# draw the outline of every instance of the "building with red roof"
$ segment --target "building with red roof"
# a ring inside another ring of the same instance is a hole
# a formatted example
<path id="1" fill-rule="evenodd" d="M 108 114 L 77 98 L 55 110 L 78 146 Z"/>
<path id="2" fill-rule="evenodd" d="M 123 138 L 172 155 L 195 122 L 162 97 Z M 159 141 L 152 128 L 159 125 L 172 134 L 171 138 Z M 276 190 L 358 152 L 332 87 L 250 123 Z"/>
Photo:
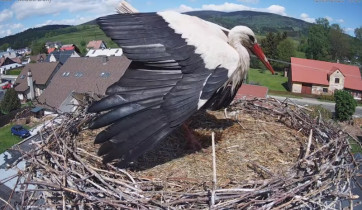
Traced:
<path id="1" fill-rule="evenodd" d="M 362 95 L 362 80 L 360 71 L 357 66 L 348 65 L 344 64 L 321 61 L 307 59 L 297 58 L 291 57 L 291 68 L 288 82 L 289 88 L 292 92 L 299 93 L 307 94 L 326 95 L 332 95 L 335 90 L 339 90 L 343 89 L 347 90 L 351 92 L 355 99 L 361 99 Z"/>
<path id="2" fill-rule="evenodd" d="M 68 45 L 63 45 L 60 49 L 60 51 L 69 51 L 73 50 L 77 52 L 78 53 L 80 53 L 80 51 L 76 45 L 72 44 L 66 44 Z"/>
<path id="3" fill-rule="evenodd" d="M 86 48 L 89 50 L 91 49 L 95 50 L 99 49 L 103 49 L 107 48 L 105 43 L 101 40 L 93 40 L 88 43 Z"/>
<path id="4" fill-rule="evenodd" d="M 247 99 L 262 98 L 266 98 L 268 93 L 268 88 L 263 86 L 254 85 L 248 84 L 242 84 L 235 96 L 234 100 Z"/>

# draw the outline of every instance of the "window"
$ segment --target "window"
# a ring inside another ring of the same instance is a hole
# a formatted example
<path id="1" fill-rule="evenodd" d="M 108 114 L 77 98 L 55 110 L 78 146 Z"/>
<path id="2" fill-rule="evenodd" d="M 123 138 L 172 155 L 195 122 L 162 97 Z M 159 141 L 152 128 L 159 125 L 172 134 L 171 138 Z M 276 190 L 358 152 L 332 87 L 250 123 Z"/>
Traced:
<path id="1" fill-rule="evenodd" d="M 339 84 L 340 80 L 339 78 L 335 78 L 335 83 L 338 84 Z"/>
<path id="2" fill-rule="evenodd" d="M 71 72 L 65 72 L 61 75 L 64 77 L 68 77 L 70 73 Z"/>
<path id="3" fill-rule="evenodd" d="M 323 93 L 328 93 L 328 88 L 323 88 Z"/>
<path id="4" fill-rule="evenodd" d="M 20 76 L 20 79 L 24 79 L 25 77 L 24 73 L 23 75 Z"/>
<path id="5" fill-rule="evenodd" d="M 78 78 L 83 76 L 83 73 L 81 72 L 77 72 L 73 75 L 76 77 L 78 77 Z"/>
<path id="6" fill-rule="evenodd" d="M 100 77 L 107 78 L 111 75 L 110 74 L 109 72 L 102 72 L 100 75 Z"/>

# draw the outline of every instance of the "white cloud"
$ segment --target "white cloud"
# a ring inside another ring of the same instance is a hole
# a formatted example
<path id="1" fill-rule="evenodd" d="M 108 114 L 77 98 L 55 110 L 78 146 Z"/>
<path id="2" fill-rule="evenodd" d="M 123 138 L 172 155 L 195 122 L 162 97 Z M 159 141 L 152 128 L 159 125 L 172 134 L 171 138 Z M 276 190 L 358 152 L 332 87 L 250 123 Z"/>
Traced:
<path id="1" fill-rule="evenodd" d="M 224 4 L 218 5 L 212 4 L 206 5 L 202 5 L 202 10 L 211 10 L 227 12 L 236 11 L 245 10 L 249 10 L 252 8 L 242 5 L 243 4 L 238 4 L 225 2 Z"/>
<path id="2" fill-rule="evenodd" d="M 183 4 L 178 7 L 180 8 L 174 9 L 172 10 L 175 11 L 182 13 L 185 12 L 195 11 L 193 10 L 196 10 L 191 7 L 187 6 Z"/>
<path id="3" fill-rule="evenodd" d="M 344 20 L 342 19 L 337 19 L 336 21 L 340 23 L 344 23 Z"/>
<path id="4" fill-rule="evenodd" d="M 345 33 L 354 32 L 355 29 L 353 28 L 344 28 L 343 31 L 344 29 Z"/>
<path id="5" fill-rule="evenodd" d="M 6 21 L 7 20 L 13 17 L 13 12 L 7 9 L 6 9 L 0 12 L 0 22 Z"/>
<path id="6" fill-rule="evenodd" d="M 278 5 L 272 5 L 267 8 L 255 8 L 247 6 L 240 4 L 226 2 L 223 4 L 218 4 L 220 5 L 212 4 L 206 4 L 201 6 L 201 8 L 193 8 L 185 5 L 181 5 L 179 8 L 175 9 L 170 9 L 172 10 L 180 12 L 196 11 L 201 10 L 210 10 L 226 12 L 241 11 L 246 11 L 244 10 L 253 11 L 266 12 L 273 13 L 281 15 L 287 15 L 285 11 L 286 11 L 285 7 Z"/>
<path id="7" fill-rule="evenodd" d="M 3 37 L 8 36 L 12 34 L 12 31 L 9 29 L 3 29 L 5 30 L 0 30 L 0 37 Z"/>
<path id="8" fill-rule="evenodd" d="M 27 17 L 42 15 L 46 15 L 55 14 L 59 13 L 63 11 L 67 11 L 71 13 L 77 12 L 84 11 L 94 14 L 97 16 L 113 13 L 115 12 L 115 8 L 120 1 L 118 0 L 79 0 L 75 3 L 74 0 L 63 0 L 61 1 L 17 1 L 11 6 L 11 10 L 13 11 L 17 19 L 23 19 Z"/>
<path id="9" fill-rule="evenodd" d="M 255 4 L 259 3 L 259 0 L 238 0 L 238 2 L 247 3 L 251 3 Z"/>
<path id="10" fill-rule="evenodd" d="M 309 15 L 305 13 L 302 13 L 300 16 L 301 19 L 307 22 L 314 23 L 315 22 L 315 18 L 314 18 L 309 17 Z"/>
<path id="11" fill-rule="evenodd" d="M 333 18 L 328 16 L 324 17 L 330 22 L 333 21 Z"/>
<path id="12" fill-rule="evenodd" d="M 271 6 L 267 8 L 267 10 L 268 12 L 281 15 L 286 16 L 285 7 L 278 5 L 271 5 Z"/>

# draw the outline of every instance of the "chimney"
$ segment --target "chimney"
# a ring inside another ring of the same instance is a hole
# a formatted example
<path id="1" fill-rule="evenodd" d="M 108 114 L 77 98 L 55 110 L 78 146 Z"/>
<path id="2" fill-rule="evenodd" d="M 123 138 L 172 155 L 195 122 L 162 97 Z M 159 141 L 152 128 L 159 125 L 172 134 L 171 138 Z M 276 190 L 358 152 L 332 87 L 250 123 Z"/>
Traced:
<path id="1" fill-rule="evenodd" d="M 29 68 L 27 80 L 29 89 L 28 99 L 33 100 L 35 98 L 34 85 L 31 71 Z"/>

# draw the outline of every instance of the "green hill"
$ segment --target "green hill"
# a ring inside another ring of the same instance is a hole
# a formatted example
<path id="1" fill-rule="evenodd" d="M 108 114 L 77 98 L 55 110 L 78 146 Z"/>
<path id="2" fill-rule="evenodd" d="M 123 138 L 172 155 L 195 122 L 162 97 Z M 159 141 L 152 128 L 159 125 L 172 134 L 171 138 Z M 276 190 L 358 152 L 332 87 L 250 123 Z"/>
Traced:
<path id="1" fill-rule="evenodd" d="M 286 31 L 289 37 L 299 38 L 303 35 L 307 35 L 309 26 L 313 24 L 297 19 L 288 17 L 270 13 L 250 11 L 225 12 L 211 11 L 195 11 L 186 13 L 188 14 L 199 17 L 205 20 L 216 23 L 223 26 L 227 28 L 231 28 L 237 25 L 245 25 L 251 28 L 256 34 L 261 35 L 265 35 L 269 32 L 282 32 Z"/>
<path id="2" fill-rule="evenodd" d="M 68 33 L 72 30 L 70 26 L 68 25 L 48 25 L 43 27 L 33 28 L 29 29 L 14 35 L 11 35 L 0 39 L 0 46 L 6 43 L 8 43 L 11 48 L 16 49 L 27 47 L 31 45 L 32 41 L 34 41 L 43 37 L 44 37 L 52 31 L 60 33 Z"/>

